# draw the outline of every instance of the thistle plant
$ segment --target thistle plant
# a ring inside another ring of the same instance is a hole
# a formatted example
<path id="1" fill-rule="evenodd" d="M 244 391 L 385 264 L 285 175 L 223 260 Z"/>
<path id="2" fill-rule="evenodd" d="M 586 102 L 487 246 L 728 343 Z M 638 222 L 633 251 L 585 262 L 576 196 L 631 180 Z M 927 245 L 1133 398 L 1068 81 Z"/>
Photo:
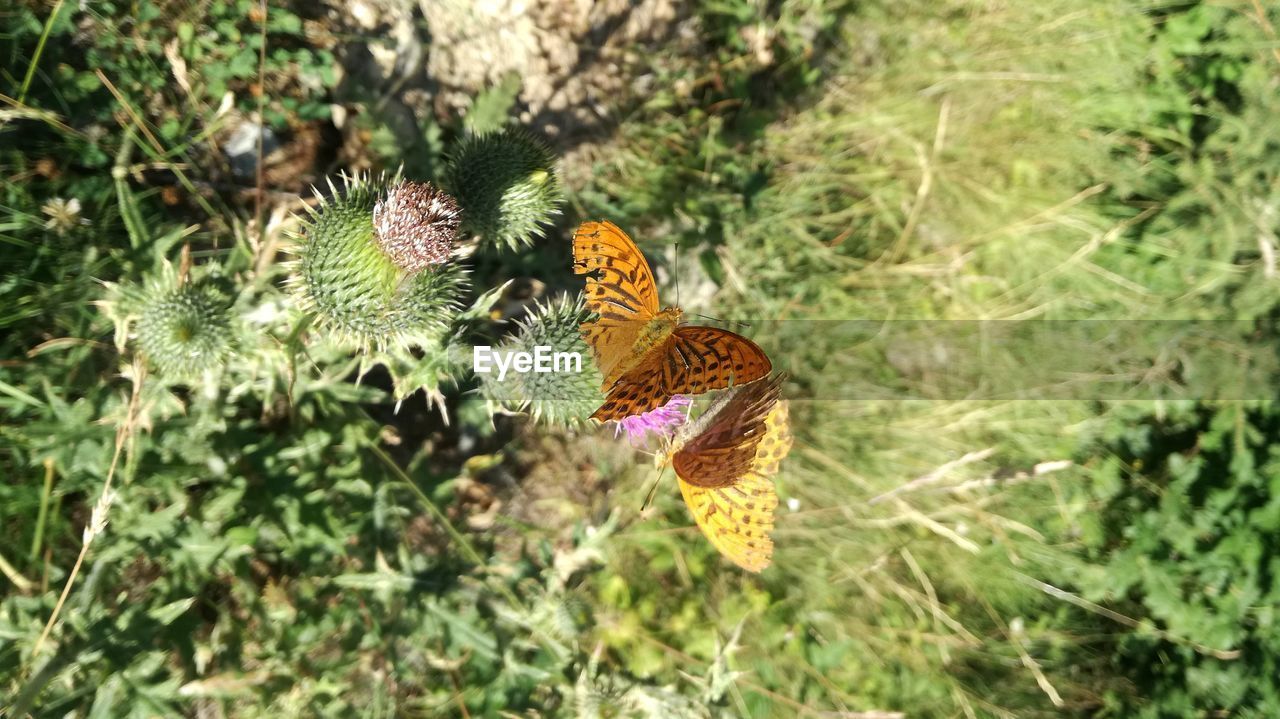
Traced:
<path id="1" fill-rule="evenodd" d="M 346 179 L 341 193 L 331 185 L 334 197 L 321 200 L 319 207 L 310 211 L 296 235 L 297 262 L 291 279 L 303 306 L 315 316 L 323 328 L 365 350 L 429 343 L 449 327 L 467 287 L 466 273 L 459 264 L 449 261 L 460 218 L 455 200 L 429 184 L 360 176 Z"/>
<path id="2" fill-rule="evenodd" d="M 232 338 L 230 300 L 218 287 L 208 280 L 183 283 L 175 287 L 154 286 L 141 303 L 141 312 L 137 325 L 137 346 L 159 374 L 172 379 L 193 379 L 206 371 L 220 367 L 231 350 Z"/>
<path id="3" fill-rule="evenodd" d="M 524 129 L 508 129 L 499 132 L 472 137 L 463 141 L 450 157 L 445 184 L 460 203 L 464 216 L 462 230 L 478 237 L 482 245 L 513 250 L 530 245 L 551 224 L 563 201 L 563 190 L 554 169 L 554 155 L 546 144 Z"/>
<path id="4" fill-rule="evenodd" d="M 495 349 L 499 352 L 526 352 L 532 354 L 539 347 L 548 347 L 552 353 L 576 353 L 581 359 L 580 371 L 509 373 L 500 381 L 497 373 L 481 374 L 481 394 L 495 407 L 514 412 L 526 412 L 537 420 L 555 426 L 576 426 L 584 422 L 605 399 L 601 388 L 602 378 L 579 331 L 579 326 L 587 315 L 581 295 L 575 298 L 563 295 L 544 304 L 536 304 L 527 317 L 517 322 L 517 328 L 513 335 Z"/>

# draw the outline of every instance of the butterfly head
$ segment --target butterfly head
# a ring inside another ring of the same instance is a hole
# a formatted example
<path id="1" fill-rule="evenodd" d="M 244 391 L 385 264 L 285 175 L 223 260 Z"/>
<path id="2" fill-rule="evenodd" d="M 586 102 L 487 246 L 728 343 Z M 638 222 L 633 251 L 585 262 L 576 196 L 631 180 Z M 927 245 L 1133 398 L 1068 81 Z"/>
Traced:
<path id="1" fill-rule="evenodd" d="M 675 428 L 663 441 L 655 458 L 655 467 L 664 468 L 672 464 L 675 458 L 696 435 L 698 423 L 687 419 L 683 424 Z"/>
<path id="2" fill-rule="evenodd" d="M 675 306 L 670 306 L 663 309 L 655 318 L 671 323 L 673 325 L 678 325 L 682 319 L 683 315 L 683 310 Z"/>

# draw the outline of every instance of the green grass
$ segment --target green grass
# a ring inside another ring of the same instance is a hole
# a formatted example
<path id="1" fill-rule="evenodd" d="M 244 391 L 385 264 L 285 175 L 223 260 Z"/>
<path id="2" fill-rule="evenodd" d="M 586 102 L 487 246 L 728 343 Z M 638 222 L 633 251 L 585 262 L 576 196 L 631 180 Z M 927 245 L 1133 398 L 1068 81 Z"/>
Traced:
<path id="1" fill-rule="evenodd" d="M 1274 381 L 1277 104 L 1276 12 L 1260 18 L 1253 4 L 926 2 L 789 2 L 698 4 L 699 42 L 653 52 L 653 93 L 618 107 L 617 131 L 566 169 L 569 220 L 529 251 L 474 257 L 476 294 L 519 276 L 574 290 L 564 239 L 576 219 L 607 216 L 634 233 L 667 276 L 677 253 L 685 309 L 740 321 L 786 370 L 797 443 L 781 474 L 775 565 L 756 578 L 723 562 L 700 536 L 667 477 L 651 513 L 638 512 L 653 474 L 648 458 L 610 436 L 491 417 L 447 365 L 465 339 L 500 340 L 486 295 L 458 320 L 459 339 L 385 358 L 391 377 L 291 312 L 277 253 L 289 222 L 258 235 L 251 202 L 221 193 L 166 204 L 158 184 L 190 188 L 222 177 L 204 140 L 219 129 L 213 109 L 225 89 L 245 94 L 259 74 L 251 3 L 138 3 L 136 24 L 116 8 L 9 13 L 0 42 L 0 93 L 23 100 L 0 105 L 0 264 L 0 571 L 0 711 L 37 716 L 816 716 L 884 712 L 916 717 L 1273 715 L 1274 599 L 1275 410 L 1267 403 L 1113 400 L 1106 375 L 1152 358 L 1149 337 L 1081 361 L 1092 373 L 1053 400 L 1003 397 L 997 383 L 1036 375 L 1009 358 L 970 368 L 995 385 L 962 400 L 920 349 L 931 327 L 967 343 L 970 320 L 1165 320 L 1239 320 L 1206 346 L 1183 343 L 1171 376 L 1196 383 L 1224 357 L 1247 360 L 1253 376 Z M 233 288 L 234 348 L 224 368 L 188 385 L 142 370 L 129 337 L 137 288 L 187 273 Z M 330 57 L 290 7 L 269 13 L 270 122 L 279 127 L 323 115 Z M 857 320 L 935 321 L 899 344 L 848 341 Z M 118 493 L 74 583 L 69 575 L 107 476 Z M 47 202 L 76 197 L 86 220 L 45 227 Z M 174 81 L 163 46 L 172 39 L 188 62 L 193 100 Z M 422 130 L 436 156 L 466 132 L 461 120 Z M 502 115 L 506 86 L 487 94 L 485 125 Z M 449 427 L 419 394 L 394 402 L 417 387 L 452 411 Z M 1070 355 L 1071 337 L 1027 351 Z M 75 35 L 82 20 L 102 31 L 86 48 Z"/>
<path id="2" fill-rule="evenodd" d="M 632 212 L 658 241 L 682 236 L 682 248 L 708 249 L 726 280 L 713 314 L 751 320 L 1264 318 L 1273 306 L 1265 262 L 1257 254 L 1257 214 L 1237 199 L 1242 192 L 1274 203 L 1275 173 L 1261 156 L 1232 150 L 1242 137 L 1267 132 L 1249 109 L 1242 118 L 1190 88 L 1178 68 L 1230 47 L 1224 65 L 1238 64 L 1245 108 L 1270 105 L 1276 66 L 1264 53 L 1270 42 L 1244 9 L 1203 9 L 1230 31 L 1171 53 L 1157 18 L 1162 11 L 1081 2 L 1070 9 L 989 3 L 899 4 L 865 8 L 844 26 L 845 52 L 827 85 L 755 138 L 735 133 L 734 118 L 685 128 L 688 116 L 659 109 L 616 144 L 620 158 L 601 164 L 599 188 L 625 209 L 628 197 L 683 180 L 688 214 L 684 223 Z M 1096 428 L 1118 422 L 1106 406 L 1087 401 L 895 401 L 800 401 L 794 413 L 799 441 L 779 484 L 800 509 L 779 519 L 777 565 L 753 590 L 688 543 L 646 542 L 642 561 L 619 559 L 627 585 L 642 584 L 672 551 L 693 553 L 669 571 L 668 593 L 641 626 L 676 647 L 727 629 L 747 610 L 749 643 L 738 663 L 758 684 L 815 708 L 845 711 L 898 710 L 914 716 L 1055 714 L 1122 705 L 1133 688 L 1079 662 L 1077 627 L 1119 636 L 1130 628 L 1047 594 L 1035 581 L 1065 582 L 1081 544 L 1078 527 L 1098 505 L 1086 500 L 1094 462 L 1081 448 Z M 787 358 L 799 398 L 868 397 L 887 382 L 912 388 L 912 379 L 880 367 L 878 377 L 859 374 L 876 361 L 834 341 L 786 332 L 787 323 L 767 321 L 757 339 Z M 786 701 L 742 685 L 744 706 L 759 715 L 790 711 Z M 1166 114 L 1170 105 L 1221 127 L 1205 139 Z M 928 486 L 871 506 L 867 501 L 923 476 Z M 754 164 L 768 176 L 762 190 L 733 176 Z M 1036 476 L 1038 463 L 1082 459 L 1084 464 Z M 719 208 L 713 233 L 688 206 Z M 684 511 L 673 500 L 663 506 L 671 522 L 686 525 Z M 623 657 L 653 651 L 626 635 Z M 685 626 L 693 606 L 715 619 Z M 1195 636 L 1167 638 L 1184 648 Z M 1194 700 L 1167 710 L 1188 711 Z"/>

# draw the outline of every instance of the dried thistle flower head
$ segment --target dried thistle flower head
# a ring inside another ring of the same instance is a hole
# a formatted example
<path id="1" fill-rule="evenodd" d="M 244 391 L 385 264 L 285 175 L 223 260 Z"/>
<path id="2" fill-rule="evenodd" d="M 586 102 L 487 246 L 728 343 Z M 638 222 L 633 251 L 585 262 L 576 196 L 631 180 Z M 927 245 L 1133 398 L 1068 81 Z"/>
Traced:
<path id="1" fill-rule="evenodd" d="M 408 272 L 417 272 L 429 266 L 446 262 L 451 254 L 455 237 L 462 219 L 461 209 L 454 198 L 429 183 L 402 181 L 390 187 L 383 198 L 374 205 L 373 218 L 376 239 L 379 246 L 396 265 Z"/>
<path id="2" fill-rule="evenodd" d="M 423 262 L 416 271 L 396 260 L 385 248 L 380 234 L 394 235 L 413 226 L 409 220 L 401 228 L 395 218 L 403 202 L 394 202 L 379 213 L 374 207 L 387 201 L 403 183 L 388 181 L 383 175 L 346 177 L 341 190 L 330 182 L 332 196 L 310 210 L 297 229 L 294 251 L 298 256 L 291 281 L 302 304 L 333 333 L 363 348 L 405 347 L 416 344 L 433 343 L 454 319 L 467 286 L 466 269 L 458 262 Z M 394 231 L 380 233 L 379 225 L 396 226 Z M 447 250 L 437 253 L 447 257 Z"/>

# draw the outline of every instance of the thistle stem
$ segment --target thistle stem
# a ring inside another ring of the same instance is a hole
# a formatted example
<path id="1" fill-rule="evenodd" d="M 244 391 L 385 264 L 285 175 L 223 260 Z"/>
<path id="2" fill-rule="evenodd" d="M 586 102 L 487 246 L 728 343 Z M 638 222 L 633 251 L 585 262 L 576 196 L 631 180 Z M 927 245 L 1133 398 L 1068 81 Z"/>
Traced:
<path id="1" fill-rule="evenodd" d="M 29 558 L 34 562 L 38 559 L 40 550 L 43 543 L 43 537 L 46 526 L 54 473 L 54 463 L 52 458 L 46 458 L 44 462 L 45 474 L 40 506 L 38 512 L 36 526 Z"/>

